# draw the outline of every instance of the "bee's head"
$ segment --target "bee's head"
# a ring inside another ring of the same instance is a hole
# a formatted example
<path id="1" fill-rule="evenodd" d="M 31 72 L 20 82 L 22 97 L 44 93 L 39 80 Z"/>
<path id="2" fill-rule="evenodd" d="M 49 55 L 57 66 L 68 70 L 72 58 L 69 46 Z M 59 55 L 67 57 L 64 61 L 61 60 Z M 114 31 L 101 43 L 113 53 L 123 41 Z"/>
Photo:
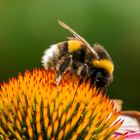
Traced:
<path id="1" fill-rule="evenodd" d="M 89 68 L 89 76 L 91 80 L 92 85 L 93 84 L 95 83 L 97 87 L 105 87 L 110 83 L 112 82 L 113 78 L 113 63 L 112 63 L 107 60 L 101 60 L 97 61 L 98 60 L 94 61 L 93 62 L 93 66 L 92 64 Z"/>
<path id="2" fill-rule="evenodd" d="M 93 59 L 91 63 L 90 73 L 91 81 L 91 82 L 95 82 L 97 87 L 105 87 L 110 83 L 112 82 L 113 78 L 114 65 L 109 55 L 105 49 L 101 46 L 100 45 L 96 45 L 94 48 L 94 49 L 98 55 L 99 58 L 97 59 Z"/>

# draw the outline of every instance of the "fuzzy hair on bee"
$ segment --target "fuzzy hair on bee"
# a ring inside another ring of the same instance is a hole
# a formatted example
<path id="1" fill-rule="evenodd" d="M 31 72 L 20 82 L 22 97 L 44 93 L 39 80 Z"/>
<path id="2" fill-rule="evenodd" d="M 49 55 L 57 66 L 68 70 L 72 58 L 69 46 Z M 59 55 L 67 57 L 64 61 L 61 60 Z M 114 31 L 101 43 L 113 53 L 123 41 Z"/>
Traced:
<path id="1" fill-rule="evenodd" d="M 58 84 L 61 80 L 61 76 L 68 70 L 72 71 L 84 79 L 85 78 L 91 81 L 91 85 L 95 85 L 99 88 L 105 87 L 110 83 L 112 82 L 113 78 L 114 65 L 112 60 L 109 54 L 105 49 L 104 47 L 99 44 L 94 44 L 93 47 L 82 37 L 78 34 L 71 28 L 63 22 L 62 21 L 58 21 L 60 25 L 61 26 L 65 29 L 72 33 L 74 37 L 71 38 L 66 41 L 60 42 L 56 44 L 51 45 L 50 48 L 46 49 L 43 56 L 42 57 L 42 63 L 44 67 L 46 70 L 51 69 L 55 69 L 57 70 L 57 74 L 56 81 Z"/>

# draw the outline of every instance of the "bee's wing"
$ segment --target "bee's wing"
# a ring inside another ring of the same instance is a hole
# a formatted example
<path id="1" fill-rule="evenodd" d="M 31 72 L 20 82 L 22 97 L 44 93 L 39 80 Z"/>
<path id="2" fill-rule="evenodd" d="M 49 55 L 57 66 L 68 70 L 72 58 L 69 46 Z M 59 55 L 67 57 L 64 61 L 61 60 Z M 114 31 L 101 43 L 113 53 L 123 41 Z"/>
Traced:
<path id="1" fill-rule="evenodd" d="M 93 56 L 94 57 L 97 59 L 98 59 L 98 55 L 90 45 L 86 40 L 77 33 L 71 28 L 63 22 L 59 20 L 58 21 L 58 22 L 63 28 L 67 30 L 75 36 L 78 40 L 82 41 L 90 52 Z"/>
<path id="2" fill-rule="evenodd" d="M 68 40 L 80 40 L 75 37 L 67 37 Z"/>

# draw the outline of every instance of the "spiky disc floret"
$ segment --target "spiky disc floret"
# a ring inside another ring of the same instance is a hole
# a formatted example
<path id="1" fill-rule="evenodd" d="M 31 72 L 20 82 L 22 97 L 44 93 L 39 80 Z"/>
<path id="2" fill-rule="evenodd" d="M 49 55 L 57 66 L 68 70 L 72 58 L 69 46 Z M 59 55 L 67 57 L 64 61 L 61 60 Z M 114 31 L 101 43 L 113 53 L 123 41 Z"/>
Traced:
<path id="1" fill-rule="evenodd" d="M 39 70 L 35 69 L 32 73 L 28 71 L 26 71 L 23 77 L 20 73 L 17 79 L 13 78 L 9 80 L 9 83 L 4 83 L 1 85 L 0 96 L 0 139 L 16 139 L 20 140 L 27 139 L 47 139 L 56 140 L 54 139 L 63 140 L 73 139 L 72 140 L 78 139 L 82 140 L 97 139 L 102 139 L 113 138 L 112 135 L 121 125 L 122 121 L 115 121 L 119 114 L 113 108 L 113 104 L 106 96 L 102 94 L 102 91 L 98 92 L 95 88 L 90 88 L 90 83 L 83 81 L 79 86 L 79 78 L 69 72 L 64 74 L 59 86 L 55 85 L 56 71 L 49 71 Z"/>

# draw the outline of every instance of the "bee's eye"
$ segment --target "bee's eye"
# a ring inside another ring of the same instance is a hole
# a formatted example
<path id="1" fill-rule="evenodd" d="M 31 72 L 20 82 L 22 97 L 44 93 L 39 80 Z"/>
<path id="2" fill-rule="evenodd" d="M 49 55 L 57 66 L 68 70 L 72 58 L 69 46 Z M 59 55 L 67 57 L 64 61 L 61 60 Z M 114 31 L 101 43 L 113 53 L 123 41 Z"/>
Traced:
<path id="1" fill-rule="evenodd" d="M 97 82 L 101 81 L 104 77 L 102 73 L 103 72 L 97 72 L 96 79 Z"/>

